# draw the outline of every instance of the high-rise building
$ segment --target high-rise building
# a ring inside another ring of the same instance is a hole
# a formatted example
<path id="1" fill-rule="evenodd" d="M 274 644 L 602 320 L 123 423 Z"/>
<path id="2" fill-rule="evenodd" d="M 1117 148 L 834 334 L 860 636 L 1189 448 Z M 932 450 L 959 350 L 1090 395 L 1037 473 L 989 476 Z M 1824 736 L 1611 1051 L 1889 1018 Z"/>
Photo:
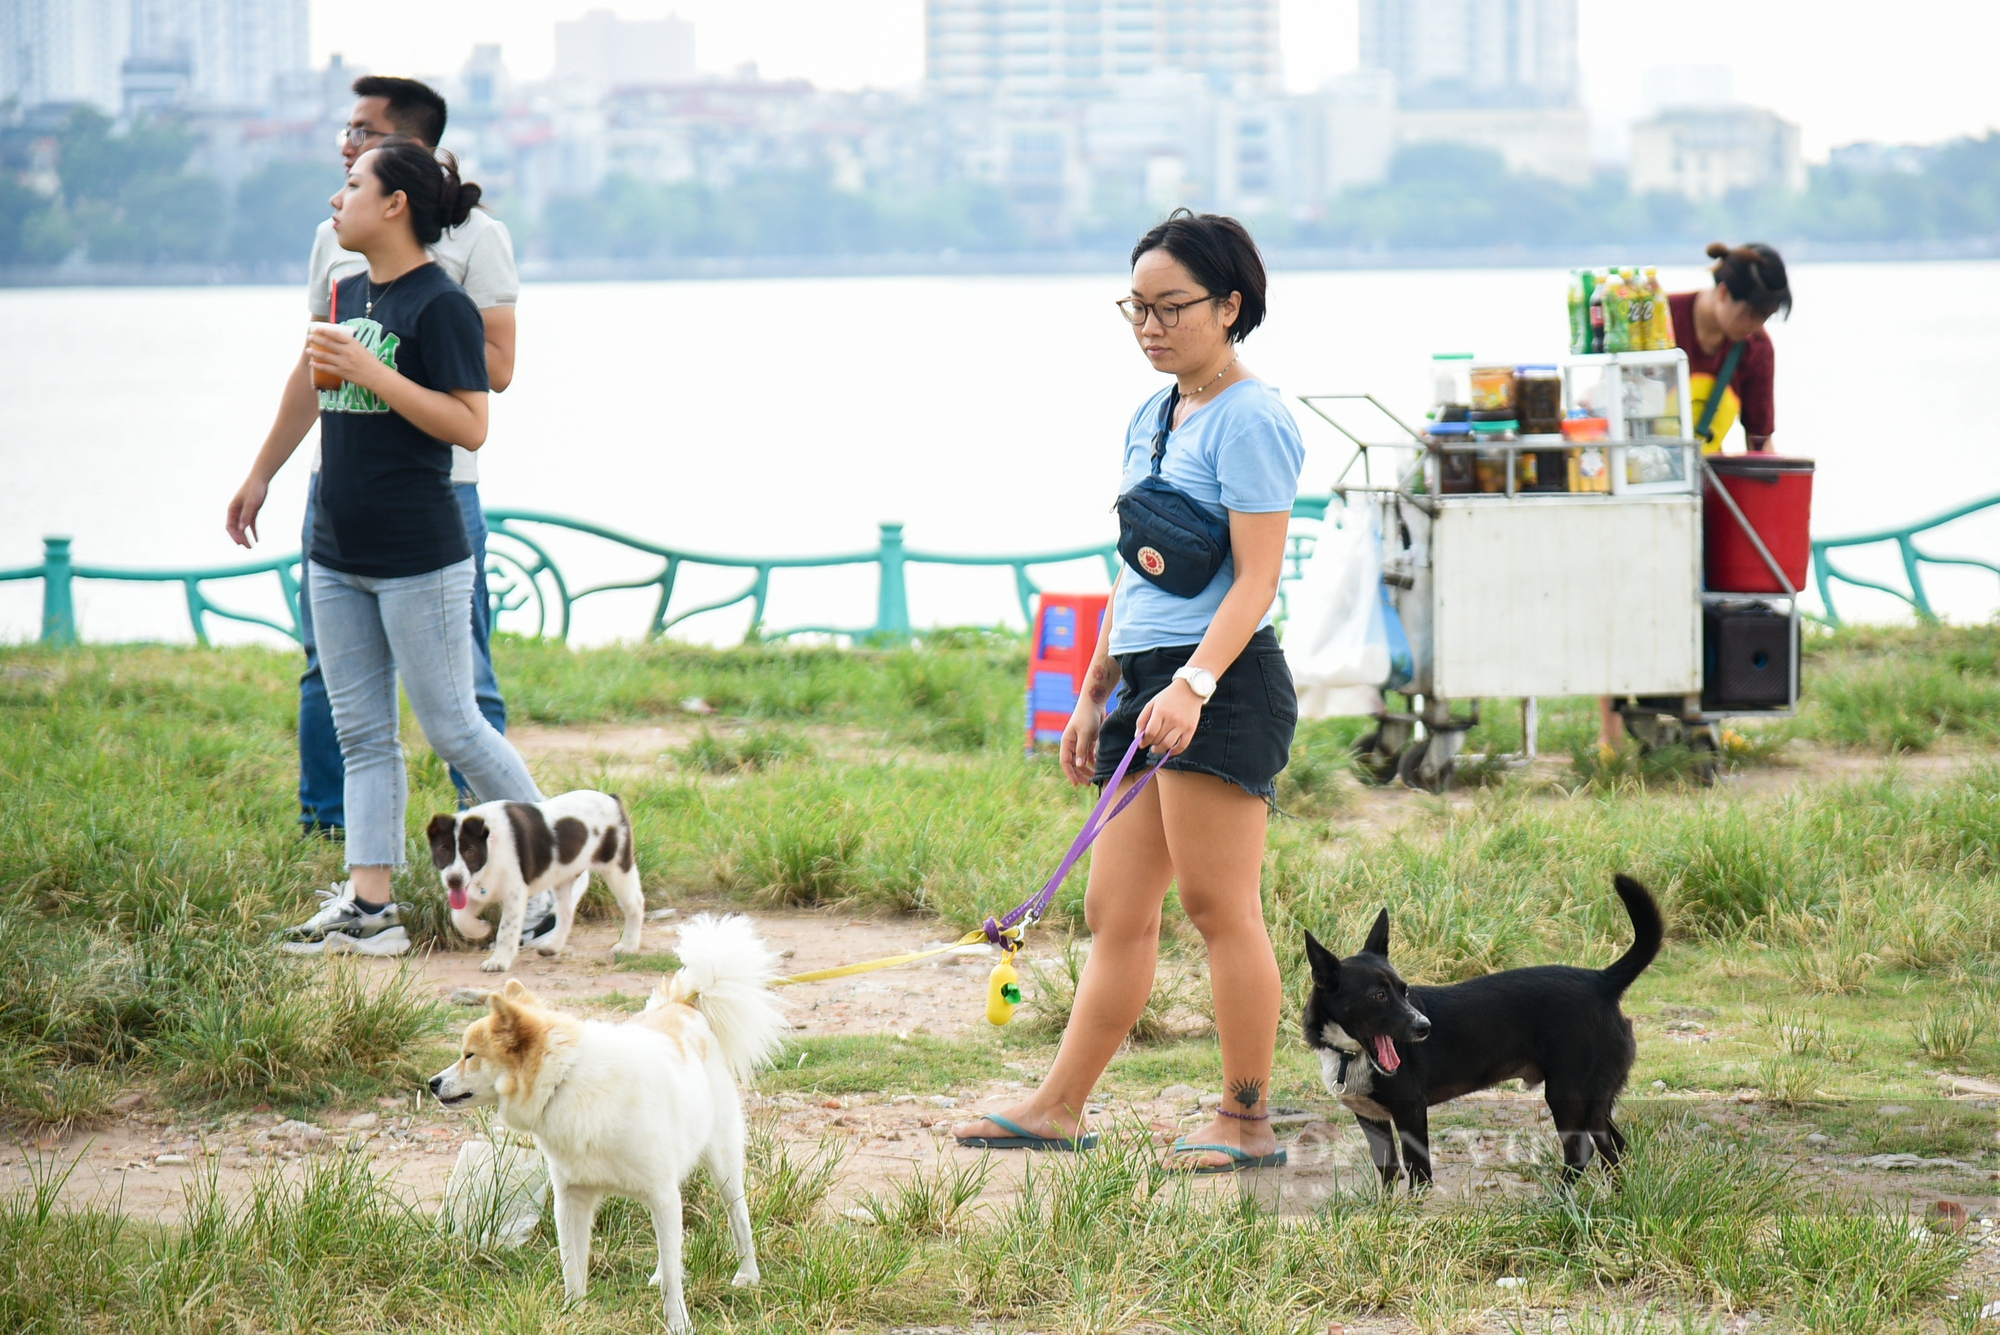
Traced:
<path id="1" fill-rule="evenodd" d="M 1202 77 L 1219 90 L 1254 95 L 1274 90 L 1280 78 L 1278 0 L 926 0 L 926 80 L 934 92 L 953 97 L 1088 97 L 1109 92 L 1119 83 L 1174 73 Z"/>
<path id="2" fill-rule="evenodd" d="M 185 100 L 207 105 L 253 108 L 270 105 L 276 81 L 308 69 L 308 0 L 125 0 L 131 15 L 126 81 L 136 103 L 158 95 L 172 71 L 182 66 L 186 69 Z"/>
<path id="3" fill-rule="evenodd" d="M 1396 80 L 1400 106 L 1411 109 L 1448 109 L 1575 106 L 1578 92 L 1577 0 L 1360 0 L 1360 66 L 1389 71 Z"/>
<path id="4" fill-rule="evenodd" d="M 555 24 L 555 78 L 579 82 L 592 92 L 601 93 L 610 89 L 691 81 L 696 73 L 694 25 L 673 16 L 653 21 L 622 21 L 610 10 L 591 10 L 579 20 Z"/>
<path id="5" fill-rule="evenodd" d="M 43 103 L 88 102 L 109 113 L 119 109 L 119 67 L 128 50 L 131 0 L 0 0 L 0 100 L 12 99 L 27 107 Z"/>

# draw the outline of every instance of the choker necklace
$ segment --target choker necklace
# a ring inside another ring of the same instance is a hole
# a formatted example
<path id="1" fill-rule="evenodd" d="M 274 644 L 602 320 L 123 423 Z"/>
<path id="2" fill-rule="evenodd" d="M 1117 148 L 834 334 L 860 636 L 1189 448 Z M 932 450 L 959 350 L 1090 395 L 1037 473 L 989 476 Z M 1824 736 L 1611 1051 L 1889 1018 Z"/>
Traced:
<path id="1" fill-rule="evenodd" d="M 1238 357 L 1232 357 L 1231 361 L 1227 364 L 1202 386 L 1192 391 L 1185 391 L 1182 397 L 1191 397 L 1205 393 L 1227 374 L 1237 363 Z"/>

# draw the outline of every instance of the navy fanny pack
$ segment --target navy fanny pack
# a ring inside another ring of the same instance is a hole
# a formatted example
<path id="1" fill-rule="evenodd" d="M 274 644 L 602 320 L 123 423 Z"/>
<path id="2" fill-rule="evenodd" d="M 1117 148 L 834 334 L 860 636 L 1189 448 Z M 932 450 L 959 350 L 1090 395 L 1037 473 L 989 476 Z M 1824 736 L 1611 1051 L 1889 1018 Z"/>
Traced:
<path id="1" fill-rule="evenodd" d="M 1150 475 L 1119 497 L 1114 508 L 1120 522 L 1119 552 L 1123 560 L 1149 582 L 1176 597 L 1191 598 L 1205 590 L 1231 552 L 1228 517 L 1219 516 L 1161 477 L 1161 464 L 1180 393 L 1177 383 L 1164 404 L 1154 439 Z"/>

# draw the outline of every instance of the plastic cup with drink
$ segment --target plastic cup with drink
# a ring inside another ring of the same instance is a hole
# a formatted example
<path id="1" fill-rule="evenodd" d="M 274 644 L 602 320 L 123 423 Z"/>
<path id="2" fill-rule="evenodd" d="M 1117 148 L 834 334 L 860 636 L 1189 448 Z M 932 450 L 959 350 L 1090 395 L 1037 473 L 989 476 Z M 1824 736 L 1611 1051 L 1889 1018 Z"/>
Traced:
<path id="1" fill-rule="evenodd" d="M 310 341 L 313 334 L 323 330 L 342 330 L 338 321 L 337 306 L 338 295 L 337 284 L 331 284 L 329 295 L 329 313 L 327 321 L 310 321 L 308 328 L 308 351 L 310 351 Z M 342 378 L 330 371 L 323 371 L 316 365 L 311 367 L 311 378 L 314 389 L 320 391 L 337 391 L 345 383 Z"/>

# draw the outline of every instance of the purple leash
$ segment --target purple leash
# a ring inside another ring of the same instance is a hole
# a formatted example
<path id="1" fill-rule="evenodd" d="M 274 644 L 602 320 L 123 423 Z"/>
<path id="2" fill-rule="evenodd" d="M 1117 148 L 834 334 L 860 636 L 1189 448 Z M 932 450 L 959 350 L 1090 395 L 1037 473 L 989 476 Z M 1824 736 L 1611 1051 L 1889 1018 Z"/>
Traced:
<path id="1" fill-rule="evenodd" d="M 1004 934 L 1024 922 L 1031 925 L 1046 911 L 1056 892 L 1076 863 L 1113 819 L 1130 805 L 1170 758 L 1167 754 L 1143 772 L 1128 792 L 1119 798 L 1118 788 L 1141 749 L 1141 740 L 1136 736 L 1105 786 L 1103 794 L 1058 867 L 1040 891 L 1011 910 L 1002 919 L 987 918 L 983 929 L 988 941 L 1004 950 L 1011 944 L 1018 948 L 1018 938 L 1009 938 Z"/>

